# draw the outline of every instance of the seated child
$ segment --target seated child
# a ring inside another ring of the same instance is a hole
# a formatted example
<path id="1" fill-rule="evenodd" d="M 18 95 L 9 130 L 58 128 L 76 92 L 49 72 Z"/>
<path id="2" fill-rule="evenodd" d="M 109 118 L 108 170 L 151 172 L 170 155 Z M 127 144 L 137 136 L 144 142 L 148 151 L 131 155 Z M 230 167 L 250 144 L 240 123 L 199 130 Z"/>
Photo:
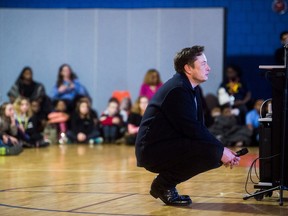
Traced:
<path id="1" fill-rule="evenodd" d="M 43 133 L 45 128 L 47 124 L 47 115 L 46 117 L 45 113 L 41 112 L 41 108 L 40 104 L 38 100 L 33 100 L 30 102 L 31 104 L 32 115 L 30 119 L 32 119 L 31 121 L 35 122 L 37 129 L 40 133 Z"/>
<path id="2" fill-rule="evenodd" d="M 131 112 L 129 115 L 128 120 L 128 124 L 127 133 L 125 134 L 125 138 L 126 144 L 133 145 L 135 144 L 136 138 L 139 128 L 142 118 L 149 102 L 147 97 L 145 96 L 139 96 L 132 108 Z"/>
<path id="3" fill-rule="evenodd" d="M 99 127 L 100 122 L 98 116 L 98 114 L 96 110 L 92 108 L 92 105 L 91 98 L 86 96 L 83 96 L 79 98 L 79 102 L 80 100 L 82 101 L 86 101 L 88 105 L 90 108 L 90 114 L 94 122 L 94 124 L 98 126 Z"/>
<path id="4" fill-rule="evenodd" d="M 221 141 L 224 145 L 225 146 L 238 146 L 249 145 L 251 141 L 251 137 L 252 133 L 247 127 L 243 125 L 239 125 L 236 116 L 233 114 L 232 109 L 229 104 L 228 106 L 224 105 L 221 108 L 221 115 L 215 117 L 215 121 L 211 127 L 209 127 L 209 131 Z"/>
<path id="5" fill-rule="evenodd" d="M 259 99 L 255 102 L 254 107 L 254 108 L 246 114 L 246 126 L 251 130 L 253 134 L 252 135 L 252 140 L 254 144 L 258 145 L 259 139 L 259 124 L 260 112 L 260 108 L 264 101 L 263 99 Z"/>
<path id="6" fill-rule="evenodd" d="M 118 100 L 115 98 L 111 98 L 108 102 L 108 106 L 107 108 L 102 115 L 101 114 L 100 120 L 102 127 L 104 139 L 105 144 L 106 143 L 115 143 L 116 139 L 120 138 L 120 130 L 123 124 L 123 120 L 121 114 L 120 116 L 119 104 Z"/>
<path id="7" fill-rule="evenodd" d="M 18 142 L 19 141 L 15 138 L 14 137 L 3 134 L 0 133 L 0 156 L 7 155 L 16 155 L 20 154 L 23 150 L 22 144 Z"/>
<path id="8" fill-rule="evenodd" d="M 0 155 L 16 155 L 20 154 L 23 150 L 22 143 L 16 138 L 17 134 L 17 128 L 16 121 L 14 115 L 14 109 L 12 104 L 7 102 L 6 102 L 1 105 L 0 110 Z"/>
<path id="9" fill-rule="evenodd" d="M 97 144 L 102 143 L 103 139 L 100 136 L 100 134 L 98 124 L 94 124 L 96 123 L 95 118 L 95 113 L 93 116 L 92 108 L 91 110 L 90 103 L 84 98 L 78 101 L 76 109 L 74 114 L 71 116 L 70 121 L 70 130 L 67 131 L 67 136 L 69 140 L 73 143 L 97 143 Z"/>
<path id="10" fill-rule="evenodd" d="M 131 111 L 132 103 L 130 97 L 124 97 L 120 103 L 120 113 L 122 117 L 124 123 L 127 123 L 129 114 Z"/>
<path id="11" fill-rule="evenodd" d="M 33 114 L 30 104 L 29 100 L 28 99 L 23 97 L 20 97 L 15 100 L 14 104 L 15 114 L 16 123 L 18 127 L 18 132 L 17 137 L 21 140 L 23 141 L 23 146 L 26 147 L 44 147 L 49 145 L 49 143 L 44 141 L 43 136 L 39 130 L 38 132 L 38 126 L 35 121 L 35 118 L 32 118 Z"/>
<path id="12" fill-rule="evenodd" d="M 57 100 L 56 103 L 52 112 L 48 114 L 48 124 L 50 124 L 56 126 L 56 128 L 59 140 L 58 141 L 59 144 L 63 144 L 67 142 L 67 138 L 66 134 L 67 128 L 68 127 L 67 123 L 69 119 L 69 115 L 67 113 L 67 106 L 64 100 Z"/>

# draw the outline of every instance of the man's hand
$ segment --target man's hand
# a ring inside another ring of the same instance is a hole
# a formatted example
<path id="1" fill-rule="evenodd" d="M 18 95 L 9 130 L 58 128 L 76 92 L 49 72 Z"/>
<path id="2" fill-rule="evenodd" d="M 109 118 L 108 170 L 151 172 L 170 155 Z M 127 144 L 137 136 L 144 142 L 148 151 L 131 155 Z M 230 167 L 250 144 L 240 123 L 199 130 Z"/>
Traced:
<path id="1" fill-rule="evenodd" d="M 221 160 L 223 163 L 225 167 L 231 166 L 230 167 L 231 169 L 235 166 L 239 165 L 240 158 L 236 156 L 236 153 L 229 149 L 225 147 L 224 148 L 223 154 Z"/>

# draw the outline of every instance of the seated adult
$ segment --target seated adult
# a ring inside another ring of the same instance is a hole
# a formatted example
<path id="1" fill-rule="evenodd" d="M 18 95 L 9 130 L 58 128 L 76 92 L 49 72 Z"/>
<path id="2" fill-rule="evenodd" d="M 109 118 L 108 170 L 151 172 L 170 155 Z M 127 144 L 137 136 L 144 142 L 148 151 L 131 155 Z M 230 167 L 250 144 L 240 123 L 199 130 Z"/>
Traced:
<path id="1" fill-rule="evenodd" d="M 58 76 L 56 84 L 53 89 L 52 94 L 52 100 L 54 101 L 59 100 L 63 100 L 67 103 L 68 112 L 71 113 L 76 104 L 78 98 L 85 96 L 90 97 L 87 91 L 84 86 L 80 83 L 76 75 L 68 64 L 64 64 L 62 65 L 61 65 L 58 72 Z"/>
<path id="2" fill-rule="evenodd" d="M 149 69 L 146 73 L 142 84 L 140 88 L 139 96 L 145 96 L 150 100 L 153 96 L 158 90 L 162 85 L 162 82 L 160 77 L 160 73 L 155 69 Z"/>
<path id="3" fill-rule="evenodd" d="M 27 98 L 31 101 L 38 101 L 40 105 L 40 112 L 44 114 L 42 115 L 47 115 L 51 110 L 52 109 L 52 105 L 50 99 L 46 94 L 44 85 L 39 82 L 34 81 L 33 78 L 33 72 L 31 67 L 24 67 L 21 72 L 15 83 L 14 83 L 10 89 L 7 94 L 9 98 L 11 103 L 14 103 L 15 99 L 21 96 Z"/>
<path id="4" fill-rule="evenodd" d="M 229 95 L 234 97 L 233 109 L 234 108 L 238 108 L 240 112 L 239 117 L 239 123 L 243 125 L 245 125 L 245 117 L 248 110 L 247 104 L 250 102 L 251 98 L 251 92 L 248 88 L 246 84 L 241 77 L 241 68 L 235 65 L 228 65 L 230 66 L 226 67 L 225 73 L 225 77 L 219 88 L 224 88 Z"/>
<path id="5" fill-rule="evenodd" d="M 284 45 L 288 43 L 288 31 L 282 31 L 280 35 L 280 39 L 281 47 L 277 48 L 274 54 L 276 64 L 283 65 L 284 65 L 285 61 L 285 50 Z"/>

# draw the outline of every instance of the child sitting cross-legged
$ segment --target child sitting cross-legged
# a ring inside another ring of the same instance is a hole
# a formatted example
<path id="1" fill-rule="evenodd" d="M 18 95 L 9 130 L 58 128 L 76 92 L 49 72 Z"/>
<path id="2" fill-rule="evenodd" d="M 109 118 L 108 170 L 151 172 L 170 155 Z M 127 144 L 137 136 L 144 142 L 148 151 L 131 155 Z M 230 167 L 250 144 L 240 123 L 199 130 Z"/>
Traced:
<path id="1" fill-rule="evenodd" d="M 130 115 L 129 113 L 128 122 L 127 132 L 125 135 L 125 140 L 126 144 L 133 145 L 135 145 L 136 139 L 140 125 L 141 121 L 148 104 L 149 100 L 146 96 L 139 96 L 133 106 Z"/>
<path id="2" fill-rule="evenodd" d="M 115 143 L 117 139 L 121 137 L 121 129 L 123 125 L 123 120 L 121 114 L 120 116 L 119 101 L 115 98 L 110 98 L 108 102 L 108 104 L 107 108 L 103 113 L 100 118 L 100 120 L 102 127 L 104 139 L 105 144 L 106 143 Z"/>
<path id="3" fill-rule="evenodd" d="M 67 142 L 67 138 L 66 134 L 68 126 L 67 123 L 69 119 L 69 115 L 67 112 L 67 106 L 65 101 L 63 100 L 58 100 L 54 102 L 54 108 L 52 112 L 48 114 L 48 124 L 54 127 L 56 127 L 55 128 L 57 132 L 58 142 L 59 144 L 63 144 Z"/>
<path id="4" fill-rule="evenodd" d="M 70 120 L 70 130 L 67 131 L 67 136 L 70 142 L 75 143 L 87 143 L 94 144 L 92 143 L 99 144 L 103 142 L 103 140 L 101 136 L 100 138 L 100 133 L 97 121 L 94 119 L 98 117 L 93 114 L 89 101 L 88 102 L 86 98 L 83 98 L 78 101 L 75 112 L 74 113 L 71 117 Z"/>
<path id="5" fill-rule="evenodd" d="M 33 115 L 29 99 L 22 97 L 18 97 L 15 101 L 13 105 L 15 110 L 15 116 L 17 127 L 17 138 L 23 141 L 23 147 L 45 147 L 49 145 L 49 143 L 45 141 L 44 140 L 43 136 L 40 131 L 37 130 L 37 125 L 35 125 L 35 122 L 32 117 Z"/>

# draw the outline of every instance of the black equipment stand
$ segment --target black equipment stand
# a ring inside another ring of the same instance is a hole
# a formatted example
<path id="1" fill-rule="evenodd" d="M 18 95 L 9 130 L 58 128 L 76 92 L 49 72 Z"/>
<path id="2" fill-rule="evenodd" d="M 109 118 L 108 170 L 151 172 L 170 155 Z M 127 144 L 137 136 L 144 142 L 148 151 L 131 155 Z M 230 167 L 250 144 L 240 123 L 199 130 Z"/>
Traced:
<path id="1" fill-rule="evenodd" d="M 270 69 L 277 71 L 284 71 L 284 89 L 281 90 L 284 91 L 280 94 L 283 94 L 282 100 L 283 100 L 283 109 L 277 108 L 280 114 L 282 110 L 282 115 L 275 114 L 276 118 L 275 118 L 274 129 L 272 124 L 272 140 L 278 143 L 278 148 L 277 145 L 273 151 L 269 150 L 272 155 L 279 154 L 280 158 L 279 162 L 273 163 L 272 159 L 268 164 L 268 169 L 269 174 L 274 175 L 275 172 L 279 171 L 277 175 L 270 178 L 271 182 L 270 184 L 259 184 L 254 186 L 254 188 L 260 188 L 260 190 L 255 192 L 254 194 L 243 197 L 244 201 L 252 197 L 253 197 L 257 200 L 261 200 L 265 196 L 272 196 L 273 191 L 278 190 L 280 195 L 279 200 L 279 205 L 282 206 L 283 204 L 283 191 L 288 189 L 288 165 L 288 145 L 288 133 L 287 135 L 288 130 L 287 126 L 288 120 L 288 84 L 288 44 L 284 45 L 285 53 L 284 60 L 285 64 L 283 67 L 279 67 L 273 68 L 273 66 L 261 69 Z M 272 116 L 273 116 L 271 120 L 274 121 L 274 115 L 275 109 L 278 104 L 274 104 L 274 98 L 272 98 L 273 113 Z M 260 182 L 261 180 L 261 160 L 260 162 Z M 283 76 L 279 78 L 281 78 L 281 82 L 283 85 Z M 274 136 L 276 138 L 273 138 L 273 133 L 275 133 Z M 282 127 L 282 131 L 278 130 Z M 271 145 L 273 143 L 268 143 Z M 266 172 L 267 170 L 262 170 Z M 281 100 L 280 104 L 282 104 Z M 261 148 L 259 151 L 261 152 Z M 260 143 L 260 149 L 261 145 Z"/>

